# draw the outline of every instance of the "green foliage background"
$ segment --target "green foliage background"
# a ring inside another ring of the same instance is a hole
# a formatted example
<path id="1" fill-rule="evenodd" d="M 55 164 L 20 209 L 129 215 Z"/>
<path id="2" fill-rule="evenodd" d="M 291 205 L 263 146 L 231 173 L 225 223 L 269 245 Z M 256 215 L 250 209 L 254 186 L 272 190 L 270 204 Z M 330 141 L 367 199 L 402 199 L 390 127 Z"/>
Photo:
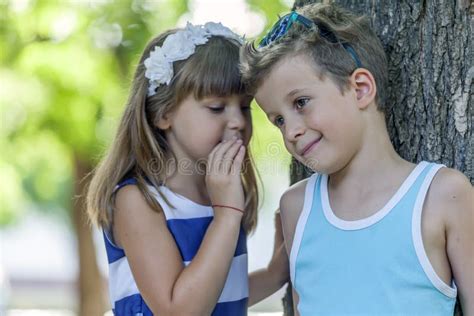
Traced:
<path id="1" fill-rule="evenodd" d="M 34 1 L 0 0 L 0 111 L 1 115 L 0 136 L 0 227 L 20 219 L 22 214 L 31 209 L 39 209 L 66 217 L 73 199 L 74 164 L 77 158 L 82 161 L 97 162 L 115 133 L 116 124 L 125 103 L 132 74 L 142 49 L 150 38 L 164 30 L 175 26 L 179 18 L 190 9 L 187 0 L 142 1 L 138 0 L 51 1 L 41 0 Z M 269 153 L 266 144 L 278 144 L 279 151 L 272 153 L 271 159 L 290 161 L 275 128 L 270 125 L 258 107 L 253 104 L 254 136 L 251 146 L 257 161 Z M 277 19 L 277 14 L 288 10 L 292 2 L 282 1 L 248 0 L 250 8 L 263 14 L 266 18 L 266 28 Z"/>

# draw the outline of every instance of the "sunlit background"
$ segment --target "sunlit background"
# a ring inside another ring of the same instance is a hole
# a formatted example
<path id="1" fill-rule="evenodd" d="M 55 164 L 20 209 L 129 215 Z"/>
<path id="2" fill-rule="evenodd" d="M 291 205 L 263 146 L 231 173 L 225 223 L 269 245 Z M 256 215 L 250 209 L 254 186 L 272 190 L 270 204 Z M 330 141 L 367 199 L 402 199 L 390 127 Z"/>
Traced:
<path id="1" fill-rule="evenodd" d="M 65 316 L 76 315 L 79 305 L 78 281 L 83 267 L 96 266 L 105 283 L 107 268 L 102 238 L 98 231 L 94 231 L 91 245 L 95 245 L 91 253 L 85 256 L 81 245 L 87 245 L 88 236 L 77 227 L 83 218 L 75 216 L 82 200 L 79 195 L 84 178 L 93 168 L 111 140 L 126 99 L 133 69 L 146 42 L 153 36 L 171 27 L 185 25 L 186 21 L 199 24 L 208 21 L 221 22 L 249 39 L 258 39 L 279 14 L 288 10 L 294 1 L 258 0 L 157 0 L 153 1 L 137 0 L 67 0 L 63 1 L 17 0 L 0 0 L 0 107 L 1 111 L 0 142 L 0 315 L 17 316 Z M 288 166 L 290 158 L 283 146 L 278 131 L 268 123 L 262 112 L 253 104 L 254 135 L 251 145 L 264 185 L 264 199 L 260 211 L 257 232 L 249 238 L 249 270 L 253 271 L 267 264 L 273 247 L 273 213 L 277 207 L 280 195 L 288 186 Z M 250 315 L 282 315 L 281 299 L 283 295 L 281 291 L 252 308 Z"/>

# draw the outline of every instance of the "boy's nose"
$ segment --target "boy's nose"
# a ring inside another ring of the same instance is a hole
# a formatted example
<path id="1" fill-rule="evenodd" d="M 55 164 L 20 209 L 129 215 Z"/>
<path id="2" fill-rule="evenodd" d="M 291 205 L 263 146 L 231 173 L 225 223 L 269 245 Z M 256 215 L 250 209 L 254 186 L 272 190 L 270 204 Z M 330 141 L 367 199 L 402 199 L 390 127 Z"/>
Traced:
<path id="1" fill-rule="evenodd" d="M 300 136 L 304 135 L 305 130 L 303 125 L 297 122 L 288 122 L 287 120 L 285 131 L 285 137 L 288 141 L 293 142 L 297 140 Z"/>

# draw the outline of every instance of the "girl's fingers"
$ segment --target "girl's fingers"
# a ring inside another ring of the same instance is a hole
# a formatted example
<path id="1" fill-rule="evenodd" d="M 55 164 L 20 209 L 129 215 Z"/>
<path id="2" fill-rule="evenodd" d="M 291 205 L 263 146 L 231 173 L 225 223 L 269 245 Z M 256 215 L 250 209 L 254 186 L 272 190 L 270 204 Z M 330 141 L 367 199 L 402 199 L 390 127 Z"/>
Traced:
<path id="1" fill-rule="evenodd" d="M 223 156 L 228 149 L 235 143 L 235 139 L 233 139 L 221 143 L 221 145 L 217 149 L 214 154 L 214 159 L 216 163 L 218 160 L 221 161 Z"/>
<path id="2" fill-rule="evenodd" d="M 224 173 L 228 173 L 229 171 L 232 167 L 234 159 L 238 153 L 241 146 L 242 146 L 242 142 L 241 140 L 237 140 L 224 154 L 222 161 L 221 168 Z"/>
<path id="3" fill-rule="evenodd" d="M 215 146 L 211 152 L 208 157 L 208 172 L 211 171 L 216 171 L 219 166 L 221 158 L 219 156 L 223 149 L 228 147 L 232 145 L 233 141 L 225 141 L 225 140 Z"/>
<path id="4" fill-rule="evenodd" d="M 232 145 L 232 146 L 229 147 L 226 152 L 223 153 L 223 159 L 233 159 L 237 153 L 240 146 L 241 146 L 243 142 L 241 139 L 237 139 L 239 140 L 234 141 Z"/>
<path id="5" fill-rule="evenodd" d="M 246 149 L 245 146 L 243 146 L 241 145 L 234 159 L 232 164 L 231 171 L 232 172 L 236 174 L 240 175 L 245 154 Z"/>
<path id="6" fill-rule="evenodd" d="M 226 153 L 236 144 L 236 139 L 231 140 L 224 143 L 218 148 L 214 154 L 213 161 L 213 171 L 223 172 L 229 168 L 227 167 L 226 167 L 224 162 L 225 160 Z"/>
<path id="7" fill-rule="evenodd" d="M 215 153 L 220 147 L 223 144 L 221 143 L 220 143 L 214 147 L 208 156 L 207 165 L 207 173 L 209 174 L 212 169 Z"/>

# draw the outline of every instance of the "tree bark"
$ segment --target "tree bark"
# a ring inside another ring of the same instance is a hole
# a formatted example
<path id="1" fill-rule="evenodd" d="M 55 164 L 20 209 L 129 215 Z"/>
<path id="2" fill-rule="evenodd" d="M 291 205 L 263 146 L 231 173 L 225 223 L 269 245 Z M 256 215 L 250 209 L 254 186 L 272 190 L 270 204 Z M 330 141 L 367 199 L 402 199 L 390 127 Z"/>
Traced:
<path id="1" fill-rule="evenodd" d="M 91 226 L 89 225 L 85 211 L 85 194 L 88 182 L 86 178 L 92 170 L 92 166 L 88 163 L 77 157 L 75 159 L 75 197 L 72 212 L 72 221 L 74 225 L 76 233 L 79 262 L 79 273 L 77 282 L 79 297 L 78 316 L 103 316 L 108 309 L 106 294 L 106 283 L 101 274 L 97 263 L 94 242 L 92 236 Z"/>
<path id="2" fill-rule="evenodd" d="M 468 0 L 398 0 L 384 1 L 362 0 L 327 0 L 321 2 L 332 2 L 351 10 L 368 16 L 385 49 L 389 64 L 389 81 L 387 123 L 390 136 L 396 150 L 404 158 L 415 163 L 424 160 L 437 162 L 461 171 L 474 183 L 473 161 L 474 141 L 472 134 L 473 110 L 473 79 L 474 75 L 473 54 L 474 5 Z M 298 181 L 310 175 L 295 161 L 292 167 L 291 183 Z M 292 309 L 288 308 L 291 297 L 284 297 L 285 315 L 293 315 Z M 296 0 L 293 6 L 298 7 L 302 5 L 322 1 Z M 462 315 L 457 304 L 455 315 Z"/>

